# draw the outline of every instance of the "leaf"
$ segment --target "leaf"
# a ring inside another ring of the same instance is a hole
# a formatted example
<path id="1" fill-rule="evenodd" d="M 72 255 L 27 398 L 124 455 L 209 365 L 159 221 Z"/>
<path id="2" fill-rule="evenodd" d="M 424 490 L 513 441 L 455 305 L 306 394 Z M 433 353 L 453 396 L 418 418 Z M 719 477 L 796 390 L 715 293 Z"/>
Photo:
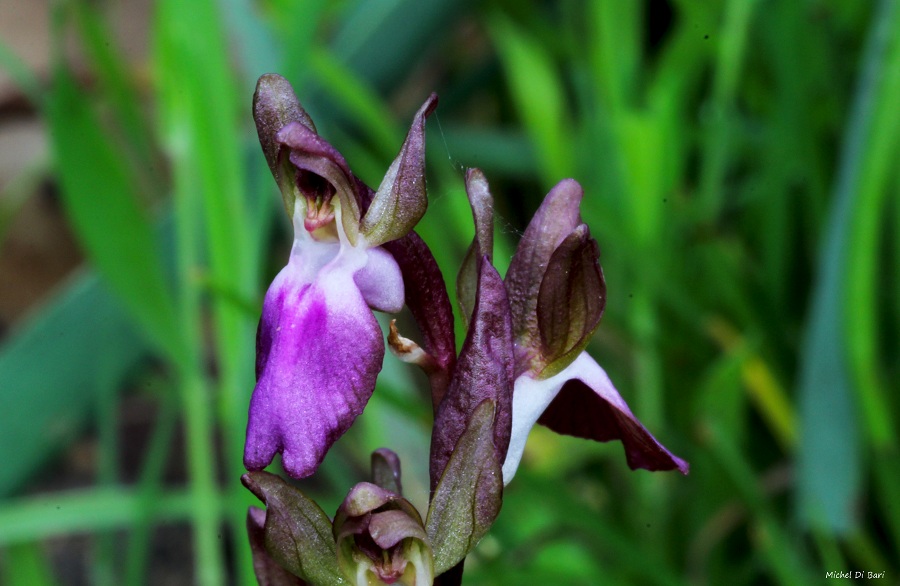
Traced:
<path id="1" fill-rule="evenodd" d="M 301 578 L 320 586 L 340 585 L 345 582 L 337 564 L 336 549 L 331 522 L 319 506 L 297 489 L 289 485 L 279 477 L 263 471 L 247 473 L 242 478 L 243 484 L 266 504 L 265 535 L 265 545 L 271 557 L 283 567 Z"/>
<path id="2" fill-rule="evenodd" d="M 800 367 L 799 393 L 801 424 L 798 488 L 800 511 L 808 525 L 816 525 L 823 519 L 833 530 L 846 531 L 856 526 L 855 511 L 861 488 L 860 430 L 854 417 L 854 398 L 861 409 L 866 432 L 874 446 L 882 447 L 896 440 L 890 419 L 889 401 L 878 381 L 876 365 L 871 364 L 874 353 L 869 347 L 877 335 L 873 332 L 872 293 L 867 292 L 876 276 L 875 245 L 863 231 L 878 231 L 871 223 L 872 213 L 879 208 L 890 167 L 888 153 L 895 149 L 897 120 L 891 100 L 898 91 L 895 84 L 888 84 L 900 55 L 900 43 L 896 34 L 898 6 L 884 1 L 873 20 L 863 60 L 865 66 L 857 87 L 836 181 L 834 198 L 817 266 L 818 274 Z M 853 303 L 867 303 L 863 308 Z"/>
<path id="3" fill-rule="evenodd" d="M 3 583 L 9 586 L 52 586 L 57 583 L 50 568 L 52 567 L 40 543 L 24 543 L 10 546 L 4 550 L 2 569 L 0 573 Z"/>
<path id="4" fill-rule="evenodd" d="M 447 465 L 434 493 L 429 509 L 426 524 L 426 529 L 435 557 L 435 575 L 440 575 L 456 565 L 469 553 L 487 532 L 499 513 L 502 503 L 502 485 L 501 463 L 495 450 L 492 439 L 493 422 L 496 409 L 494 401 L 485 399 L 475 410 Z"/>
<path id="5" fill-rule="evenodd" d="M 304 586 L 306 583 L 283 568 L 272 559 L 265 547 L 265 529 L 266 511 L 257 507 L 250 507 L 247 516 L 247 528 L 251 551 L 253 558 L 254 573 L 260 586 Z"/>

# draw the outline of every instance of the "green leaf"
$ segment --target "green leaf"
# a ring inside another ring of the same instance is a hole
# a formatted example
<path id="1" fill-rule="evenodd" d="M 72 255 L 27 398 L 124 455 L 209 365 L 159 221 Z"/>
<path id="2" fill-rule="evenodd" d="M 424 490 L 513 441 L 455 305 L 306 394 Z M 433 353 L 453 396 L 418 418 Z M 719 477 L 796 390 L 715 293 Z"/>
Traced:
<path id="1" fill-rule="evenodd" d="M 286 570 L 272 559 L 265 546 L 265 523 L 266 515 L 265 510 L 255 507 L 249 507 L 247 518 L 247 529 L 253 561 L 255 576 L 260 586 L 305 586 L 306 582 Z"/>
<path id="2" fill-rule="evenodd" d="M 87 3 L 72 3 L 82 42 L 96 72 L 104 97 L 108 97 L 116 115 L 117 127 L 127 140 L 121 145 L 138 157 L 137 162 L 144 177 L 159 181 L 159 174 L 152 173 L 151 169 L 157 168 L 161 161 L 155 160 L 149 128 L 141 112 L 141 101 L 132 78 L 134 70 L 126 61 L 125 53 L 119 45 L 112 40 L 114 36 L 104 20 L 99 5 Z"/>
<path id="3" fill-rule="evenodd" d="M 429 509 L 426 524 L 426 529 L 435 557 L 435 575 L 440 575 L 462 561 L 488 531 L 499 513 L 502 503 L 502 482 L 501 463 L 498 459 L 493 444 L 493 424 L 495 405 L 492 400 L 485 400 L 474 411 L 467 428 L 458 443 L 435 490 Z"/>
<path id="4" fill-rule="evenodd" d="M 282 566 L 301 578 L 320 586 L 341 585 L 344 581 L 337 564 L 337 557 L 331 522 L 319 506 L 297 489 L 289 485 L 279 477 L 263 471 L 247 473 L 241 478 L 245 486 L 266 504 L 265 543 L 270 556 Z"/>
<path id="5" fill-rule="evenodd" d="M 876 377 L 876 368 L 870 364 L 873 309 L 849 304 L 854 301 L 871 303 L 870 284 L 875 277 L 875 244 L 866 236 L 862 244 L 853 241 L 860 228 L 872 228 L 872 206 L 877 210 L 887 176 L 889 148 L 895 141 L 898 121 L 889 99 L 896 93 L 895 85 L 886 85 L 900 55 L 900 43 L 897 36 L 898 8 L 897 2 L 882 2 L 875 16 L 863 60 L 865 66 L 856 91 L 835 186 L 834 198 L 817 268 L 819 273 L 800 368 L 800 408 L 803 433 L 800 444 L 798 495 L 800 513 L 811 526 L 824 521 L 833 530 L 846 531 L 855 526 L 855 511 L 861 485 L 860 430 L 853 415 L 856 398 L 874 446 L 890 445 L 894 434 L 889 417 L 891 410 Z M 864 328 L 865 338 L 853 329 Z M 870 370 L 853 372 L 863 366 Z"/>

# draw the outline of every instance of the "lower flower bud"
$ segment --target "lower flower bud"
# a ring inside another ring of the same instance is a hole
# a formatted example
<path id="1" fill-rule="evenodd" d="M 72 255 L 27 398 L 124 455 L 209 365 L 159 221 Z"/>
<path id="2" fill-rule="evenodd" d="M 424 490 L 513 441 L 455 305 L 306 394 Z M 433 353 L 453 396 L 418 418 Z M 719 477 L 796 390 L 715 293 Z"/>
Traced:
<path id="1" fill-rule="evenodd" d="M 359 586 L 370 586 L 384 584 L 402 584 L 408 586 L 430 586 L 434 579 L 433 556 L 420 515 L 408 501 L 395 493 L 369 483 L 360 483 L 352 489 L 336 514 L 333 529 L 337 545 L 338 565 L 350 583 Z"/>

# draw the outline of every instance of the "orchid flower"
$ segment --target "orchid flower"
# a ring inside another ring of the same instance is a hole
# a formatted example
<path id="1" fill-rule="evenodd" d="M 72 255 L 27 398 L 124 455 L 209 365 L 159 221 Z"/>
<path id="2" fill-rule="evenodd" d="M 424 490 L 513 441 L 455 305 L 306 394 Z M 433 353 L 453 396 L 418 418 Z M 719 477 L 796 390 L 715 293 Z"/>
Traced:
<path id="1" fill-rule="evenodd" d="M 285 78 L 271 74 L 260 77 L 254 97 L 253 110 L 262 149 L 282 193 L 285 209 L 293 223 L 294 240 L 288 263 L 273 281 L 265 297 L 257 337 L 256 384 L 251 400 L 243 464 L 250 470 L 261 470 L 280 452 L 284 469 L 293 477 L 302 478 L 315 472 L 331 445 L 352 425 L 372 394 L 384 354 L 383 334 L 371 310 L 398 312 L 404 304 L 404 280 L 398 263 L 382 245 L 407 236 L 425 212 L 424 143 L 425 120 L 438 104 L 433 94 L 417 112 L 405 141 L 375 193 L 351 173 L 343 156 L 319 135 Z"/>
<path id="2" fill-rule="evenodd" d="M 504 281 L 509 298 L 514 344 L 514 380 L 512 404 L 512 429 L 502 471 L 504 484 L 509 484 L 520 462 L 530 430 L 538 422 L 560 433 L 603 442 L 619 438 L 624 444 L 627 462 L 632 469 L 664 470 L 677 469 L 686 475 L 689 465 L 669 452 L 637 420 L 604 371 L 584 349 L 599 324 L 606 301 L 606 288 L 599 260 L 598 246 L 580 217 L 579 209 L 584 191 L 576 181 L 567 178 L 552 189 L 529 224 L 519 244 Z M 467 174 L 467 189 L 475 217 L 476 239 L 463 264 L 458 281 L 458 294 L 464 315 L 468 312 L 474 293 L 472 250 L 490 254 L 493 226 L 491 197 L 485 177 L 476 169 Z"/>

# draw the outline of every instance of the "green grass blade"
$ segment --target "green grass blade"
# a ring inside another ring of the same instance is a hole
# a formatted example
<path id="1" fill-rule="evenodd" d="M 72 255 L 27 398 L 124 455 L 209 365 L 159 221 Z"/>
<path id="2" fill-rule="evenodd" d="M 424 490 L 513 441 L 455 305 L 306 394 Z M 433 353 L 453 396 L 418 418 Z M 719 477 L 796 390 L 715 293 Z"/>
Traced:
<path id="1" fill-rule="evenodd" d="M 374 87 L 381 91 L 389 89 L 400 81 L 420 59 L 422 52 L 451 30 L 447 25 L 463 4 L 463 0 L 432 0 L 425 2 L 418 0 L 382 0 L 377 2 L 354 1 L 345 13 L 331 45 L 338 59 L 348 63 Z"/>
<path id="2" fill-rule="evenodd" d="M 90 532 L 127 528 L 140 519 L 142 501 L 136 490 L 120 487 L 107 487 L 46 494 L 5 501 L 0 508 L 0 546 L 25 542 L 73 533 Z M 160 494 L 156 503 L 157 522 L 181 521 L 190 518 L 193 505 L 190 493 L 185 490 L 176 490 Z"/>
<path id="3" fill-rule="evenodd" d="M 703 167 L 700 180 L 700 205 L 702 217 L 709 218 L 718 214 L 724 194 L 723 181 L 731 156 L 735 122 L 735 97 L 742 65 L 755 2 L 751 0 L 728 0 L 725 5 L 722 27 L 713 40 L 718 44 L 707 134 L 703 154 Z"/>
<path id="4" fill-rule="evenodd" d="M 377 147 L 379 152 L 387 160 L 391 160 L 399 150 L 403 140 L 403 136 L 393 123 L 393 116 L 387 106 L 369 86 L 347 66 L 340 61 L 328 50 L 320 50 L 311 52 L 309 65 L 328 99 L 349 114 L 354 122 L 360 126 Z"/>
<path id="5" fill-rule="evenodd" d="M 562 178 L 573 176 L 574 150 L 571 143 L 573 136 L 570 122 L 566 114 L 566 99 L 562 83 L 551 57 L 543 44 L 506 18 L 496 15 L 491 22 L 491 36 L 497 48 L 506 73 L 510 94 L 527 128 L 536 152 L 542 179 L 547 188 Z"/>
<path id="6" fill-rule="evenodd" d="M 874 77 L 865 91 L 871 92 L 871 117 L 868 122 L 865 150 L 858 161 L 847 161 L 858 168 L 847 170 L 855 176 L 848 180 L 847 189 L 853 189 L 852 215 L 850 219 L 845 281 L 847 302 L 842 311 L 851 371 L 867 432 L 875 449 L 884 449 L 896 444 L 897 438 L 894 429 L 887 389 L 881 376 L 882 371 L 879 352 L 879 331 L 885 312 L 881 309 L 878 288 L 890 268 L 881 263 L 880 246 L 888 224 L 889 196 L 898 202 L 894 179 L 897 175 L 896 163 L 900 154 L 900 79 L 900 1 L 884 2 L 873 18 L 878 19 L 875 31 L 879 43 L 878 70 L 870 72 Z"/>
<path id="7" fill-rule="evenodd" d="M 224 432 L 228 476 L 234 478 L 227 500 L 235 505 L 226 509 L 235 541 L 239 544 L 238 573 L 246 579 L 252 573 L 245 532 L 244 490 L 239 484 L 247 404 L 253 380 L 253 335 L 255 323 L 233 299 L 254 299 L 259 236 L 247 230 L 258 222 L 250 216 L 244 194 L 245 185 L 239 129 L 249 126 L 249 91 L 241 108 L 220 15 L 213 0 L 186 3 L 173 0 L 161 0 L 154 25 L 162 131 L 173 166 L 180 280 L 186 284 L 182 299 L 182 318 L 187 326 L 193 349 L 180 364 L 193 491 L 196 500 L 195 535 L 199 582 L 212 586 L 222 582 L 224 569 L 221 543 L 218 538 L 219 524 L 216 488 L 213 425 L 218 415 Z M 201 282 L 210 282 L 232 294 L 212 296 L 214 338 L 212 343 L 219 371 L 219 385 L 211 401 L 213 385 L 207 376 L 202 349 L 204 321 Z M 196 280 L 196 271 L 209 271 L 209 278 Z"/>
<path id="8" fill-rule="evenodd" d="M 590 23 L 591 41 L 588 52 L 598 93 L 605 107 L 615 116 L 628 106 L 632 105 L 635 97 L 638 93 L 642 60 L 642 11 L 639 3 L 627 2 L 619 2 L 615 0 L 599 0 L 589 3 L 587 18 Z"/>
<path id="9" fill-rule="evenodd" d="M 124 61 L 122 50 L 112 41 L 113 35 L 97 8 L 87 3 L 73 2 L 72 5 L 83 44 L 96 72 L 104 96 L 108 96 L 113 107 L 123 135 L 121 144 L 133 152 L 142 171 L 159 166 L 154 158 L 150 129 L 140 110 L 141 100 L 134 86 L 134 81 L 129 74 L 130 65 Z M 158 184 L 160 179 L 153 177 Z"/>
<path id="10" fill-rule="evenodd" d="M 157 246 L 145 211 L 139 206 L 132 173 L 107 135 L 90 103 L 90 98 L 77 88 L 69 73 L 59 68 L 54 87 L 48 98 L 47 119 L 65 208 L 75 230 L 90 259 L 129 309 L 153 342 L 170 355 L 177 355 L 182 345 L 175 317 L 173 299 L 166 285 L 160 260 L 156 253 Z"/>

